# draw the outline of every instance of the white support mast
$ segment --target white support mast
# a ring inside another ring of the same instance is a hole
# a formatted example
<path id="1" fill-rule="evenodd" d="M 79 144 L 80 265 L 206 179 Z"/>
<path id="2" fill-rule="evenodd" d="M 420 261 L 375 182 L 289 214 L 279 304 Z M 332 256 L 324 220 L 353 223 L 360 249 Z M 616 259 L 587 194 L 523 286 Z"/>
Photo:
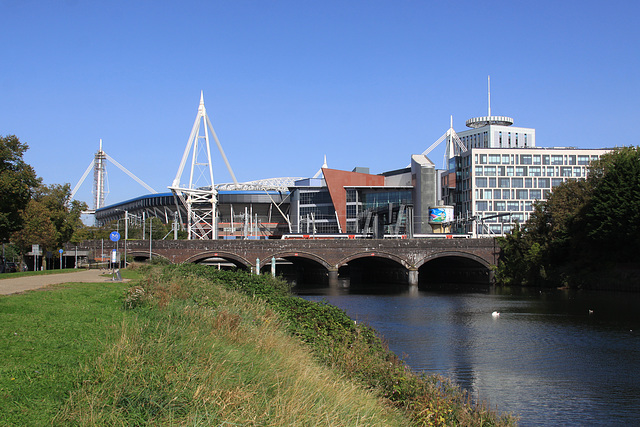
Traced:
<path id="1" fill-rule="evenodd" d="M 207 115 L 202 92 L 196 119 L 193 126 L 177 173 L 172 185 L 169 187 L 183 205 L 187 212 L 188 230 L 188 239 L 197 240 L 217 239 L 217 190 L 215 189 L 209 137 L 210 132 L 218 147 L 219 151 L 236 186 L 238 185 L 237 181 L 215 132 Z M 192 159 L 188 177 L 188 182 L 182 183 L 184 169 L 188 159 Z M 201 136 L 201 126 L 204 134 Z"/>
<path id="2" fill-rule="evenodd" d="M 99 149 L 94 158 L 94 187 L 95 191 L 94 196 L 94 209 L 97 210 L 103 207 L 106 195 L 105 191 L 106 169 L 106 154 L 102 148 L 102 139 L 100 139 L 100 144 Z"/>
<path id="3" fill-rule="evenodd" d="M 104 207 L 106 197 L 108 193 L 108 186 L 106 166 L 107 160 L 111 162 L 121 170 L 153 194 L 158 192 L 132 173 L 105 152 L 103 149 L 102 139 L 100 139 L 99 149 L 91 162 L 78 182 L 72 190 L 70 198 L 73 199 L 75 195 L 87 177 L 92 168 L 94 172 L 93 201 L 93 208 L 84 213 L 94 214 L 96 210 Z"/>

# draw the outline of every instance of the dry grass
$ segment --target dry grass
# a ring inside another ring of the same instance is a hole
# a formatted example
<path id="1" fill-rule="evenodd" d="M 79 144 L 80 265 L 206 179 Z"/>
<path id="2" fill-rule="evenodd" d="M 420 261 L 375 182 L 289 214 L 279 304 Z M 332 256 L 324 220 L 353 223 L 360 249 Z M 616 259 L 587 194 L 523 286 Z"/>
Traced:
<path id="1" fill-rule="evenodd" d="M 71 395 L 56 422 L 89 425 L 209 425 L 282 426 L 286 425 L 369 426 L 406 425 L 407 421 L 400 413 L 382 404 L 374 395 L 317 363 L 307 349 L 285 331 L 279 317 L 264 302 L 203 283 L 194 283 L 192 279 L 184 279 L 191 283 L 174 282 L 165 286 L 155 297 L 154 309 L 141 308 L 122 322 L 120 339 L 95 361 L 85 366 L 81 375 L 85 379 Z M 175 298 L 176 294 L 184 297 L 184 289 L 192 286 L 208 288 L 208 303 L 202 305 Z"/>

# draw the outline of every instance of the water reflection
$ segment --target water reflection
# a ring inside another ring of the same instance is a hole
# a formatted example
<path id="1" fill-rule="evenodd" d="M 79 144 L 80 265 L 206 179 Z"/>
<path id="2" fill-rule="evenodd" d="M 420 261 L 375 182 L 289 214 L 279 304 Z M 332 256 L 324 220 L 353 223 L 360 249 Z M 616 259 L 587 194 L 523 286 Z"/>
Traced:
<path id="1" fill-rule="evenodd" d="M 415 370 L 446 375 L 470 391 L 474 397 L 498 406 L 500 410 L 521 414 L 521 425 L 632 425 L 640 415 L 640 296 L 629 294 L 546 290 L 486 288 L 481 292 L 450 293 L 417 291 L 412 293 L 405 289 L 393 289 L 393 294 L 384 294 L 378 289 L 376 294 L 358 293 L 342 290 L 305 292 L 305 297 L 314 300 L 324 299 L 346 311 L 351 317 L 368 323 L 383 334 L 392 350 L 400 355 L 406 355 L 406 361 Z M 491 316 L 494 310 L 502 314 L 497 318 Z"/>

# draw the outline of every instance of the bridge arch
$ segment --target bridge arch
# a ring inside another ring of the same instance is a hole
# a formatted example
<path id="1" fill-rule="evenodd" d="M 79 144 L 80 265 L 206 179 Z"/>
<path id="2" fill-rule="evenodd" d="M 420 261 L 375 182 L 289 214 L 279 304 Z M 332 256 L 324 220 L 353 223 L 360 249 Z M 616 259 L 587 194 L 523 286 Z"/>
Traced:
<path id="1" fill-rule="evenodd" d="M 326 269 L 329 270 L 333 268 L 333 266 L 323 258 L 317 255 L 311 253 L 305 252 L 294 252 L 290 251 L 288 252 L 284 252 L 271 254 L 267 256 L 260 260 L 262 265 L 266 265 L 267 262 L 270 262 L 271 258 L 296 259 L 307 259 L 315 262 L 321 265 Z"/>
<path id="2" fill-rule="evenodd" d="M 218 258 L 229 261 L 237 267 L 244 269 L 250 269 L 253 264 L 247 260 L 245 258 L 234 253 L 222 251 L 206 251 L 191 256 L 185 259 L 182 263 L 201 263 L 205 260 L 214 258 Z"/>
<path id="3" fill-rule="evenodd" d="M 491 264 L 481 257 L 472 253 L 459 251 L 443 251 L 425 257 L 420 260 L 415 264 L 415 268 L 419 268 L 428 262 L 439 258 L 448 257 L 455 257 L 466 258 L 477 262 L 481 264 L 488 269 L 490 270 Z"/>
<path id="4" fill-rule="evenodd" d="M 382 258 L 394 261 L 399 264 L 408 269 L 412 267 L 405 259 L 396 255 L 389 253 L 377 251 L 368 251 L 364 252 L 358 252 L 340 260 L 337 265 L 338 268 L 345 266 L 350 262 L 357 259 L 361 259 Z"/>
<path id="5" fill-rule="evenodd" d="M 151 251 L 151 257 L 149 251 L 132 250 L 127 252 L 127 257 L 133 257 L 135 261 L 146 261 L 152 258 L 160 258 L 164 260 L 169 261 L 164 255 L 157 252 Z"/>
<path id="6" fill-rule="evenodd" d="M 275 253 L 265 257 L 261 261 L 261 272 L 265 272 L 269 271 L 272 257 L 276 259 L 276 275 L 282 277 L 295 287 L 303 288 L 316 287 L 326 287 L 329 283 L 329 271 L 333 268 L 326 260 L 317 255 L 305 252 L 282 252 L 280 253 Z"/>
<path id="7" fill-rule="evenodd" d="M 348 282 L 348 286 L 354 289 L 375 289 L 403 287 L 409 284 L 409 271 L 411 266 L 404 258 L 389 253 L 377 251 L 366 251 L 357 253 L 344 258 L 338 263 L 338 281 Z"/>
<path id="8" fill-rule="evenodd" d="M 418 271 L 418 281 L 421 288 L 451 289 L 465 288 L 471 286 L 484 286 L 492 284 L 493 280 L 493 272 L 490 265 L 484 258 L 467 252 L 453 251 L 445 251 L 424 258 L 417 263 Z"/>

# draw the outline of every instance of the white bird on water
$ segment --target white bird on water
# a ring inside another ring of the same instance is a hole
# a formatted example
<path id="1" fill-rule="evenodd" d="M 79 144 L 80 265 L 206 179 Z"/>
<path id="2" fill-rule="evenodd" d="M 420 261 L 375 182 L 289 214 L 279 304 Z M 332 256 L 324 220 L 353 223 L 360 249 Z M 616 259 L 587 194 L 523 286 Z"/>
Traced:
<path id="1" fill-rule="evenodd" d="M 500 315 L 500 313 L 496 311 L 493 311 L 492 313 L 492 317 L 499 317 Z"/>

